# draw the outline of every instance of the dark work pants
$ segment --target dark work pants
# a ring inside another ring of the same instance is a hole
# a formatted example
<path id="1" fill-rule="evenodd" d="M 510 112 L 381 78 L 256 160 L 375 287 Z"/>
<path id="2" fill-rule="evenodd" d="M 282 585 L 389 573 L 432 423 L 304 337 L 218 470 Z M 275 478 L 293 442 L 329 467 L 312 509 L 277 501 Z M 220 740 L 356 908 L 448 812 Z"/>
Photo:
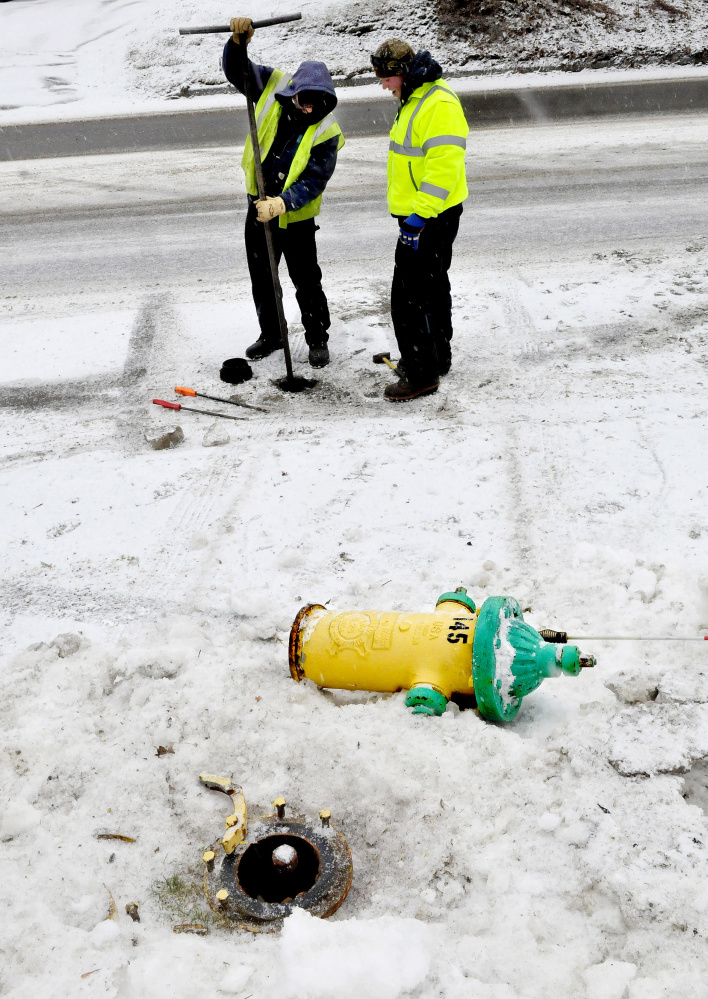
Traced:
<path id="1" fill-rule="evenodd" d="M 327 301 L 321 283 L 321 271 L 318 264 L 315 236 L 317 227 L 313 218 L 289 224 L 286 228 L 279 228 L 277 218 L 271 225 L 275 253 L 278 264 L 284 255 L 289 274 L 294 286 L 308 345 L 327 343 L 330 318 Z M 245 244 L 254 300 L 262 337 L 269 342 L 279 342 L 281 338 L 263 223 L 258 221 L 255 208 L 249 203 L 245 226 Z"/>
<path id="2" fill-rule="evenodd" d="M 450 285 L 448 273 L 452 257 L 452 247 L 458 231 L 462 209 L 461 204 L 448 209 L 435 218 L 428 219 L 416 249 L 397 242 L 391 295 L 391 314 L 402 363 L 408 381 L 413 385 L 427 386 L 436 382 L 441 373 L 446 373 L 450 366 L 452 330 Z"/>

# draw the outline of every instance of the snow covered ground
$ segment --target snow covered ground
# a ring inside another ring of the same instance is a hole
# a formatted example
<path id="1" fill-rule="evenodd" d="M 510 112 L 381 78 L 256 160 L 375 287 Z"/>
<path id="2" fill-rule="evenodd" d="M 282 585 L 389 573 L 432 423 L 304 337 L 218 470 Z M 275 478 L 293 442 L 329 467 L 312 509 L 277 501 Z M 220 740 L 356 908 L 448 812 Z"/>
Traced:
<path id="1" fill-rule="evenodd" d="M 383 39 L 399 34 L 417 47 L 432 49 L 448 73 L 496 73 L 680 65 L 685 69 L 707 62 L 708 0 L 674 3 L 615 0 L 609 5 L 573 0 L 568 3 L 504 2 L 491 4 L 482 19 L 453 21 L 439 11 L 446 4 L 420 3 L 409 0 L 326 0 L 259 0 L 228 10 L 217 0 L 66 0 L 17 0 L 0 4 L 0 124 L 9 112 L 57 109 L 68 104 L 76 116 L 132 106 L 137 109 L 154 100 L 178 99 L 180 95 L 224 90 L 220 61 L 225 35 L 180 37 L 178 27 L 227 23 L 231 15 L 247 13 L 257 18 L 302 11 L 302 22 L 263 29 L 250 45 L 253 57 L 265 63 L 293 67 L 302 59 L 323 59 L 338 78 L 370 75 L 369 55 Z"/>
<path id="2" fill-rule="evenodd" d="M 476 601 L 501 593 L 517 597 L 531 623 L 581 634 L 698 634 L 708 629 L 706 434 L 708 219 L 703 197 L 708 121 L 696 118 L 477 132 L 468 156 L 471 191 L 452 271 L 456 327 L 454 366 L 437 396 L 396 408 L 380 398 L 390 375 L 370 363 L 371 353 L 393 345 L 386 305 L 395 231 L 382 206 L 384 139 L 347 143 L 321 219 L 321 255 L 333 316 L 333 362 L 310 395 L 284 396 L 271 386 L 283 357 L 264 360 L 238 395 L 269 410 L 240 423 L 179 414 L 185 441 L 173 450 L 153 451 L 143 433 L 171 423 L 148 402 L 183 383 L 219 395 L 230 390 L 217 380 L 220 360 L 243 352 L 256 330 L 240 249 L 237 157 L 224 149 L 0 165 L 4 283 L 0 309 L 2 448 L 0 452 L 2 603 L 0 810 L 0 994 L 17 999 L 94 995 L 134 999 L 190 999 L 195 995 L 465 999 L 674 999 L 703 995 L 707 969 L 708 649 L 701 645 L 580 644 L 600 661 L 576 680 L 549 681 L 527 699 L 516 724 L 501 729 L 451 705 L 441 719 L 412 717 L 402 696 L 343 695 L 292 682 L 287 669 L 287 629 L 300 605 L 315 600 L 336 608 L 424 610 L 448 588 L 465 584 Z M 200 896 L 201 854 L 223 828 L 223 801 L 196 781 L 200 770 L 235 775 L 255 816 L 280 794 L 310 815 L 327 806 L 352 848 L 355 876 L 349 899 L 329 922 L 294 917 L 280 937 L 228 934 L 215 922 Z M 285 282 L 297 364 L 309 374 L 291 291 Z M 186 918 L 208 922 L 209 937 L 174 935 L 171 927 Z M 96 838 L 106 832 L 135 838 L 133 843 Z M 139 902 L 140 924 L 124 911 Z"/>

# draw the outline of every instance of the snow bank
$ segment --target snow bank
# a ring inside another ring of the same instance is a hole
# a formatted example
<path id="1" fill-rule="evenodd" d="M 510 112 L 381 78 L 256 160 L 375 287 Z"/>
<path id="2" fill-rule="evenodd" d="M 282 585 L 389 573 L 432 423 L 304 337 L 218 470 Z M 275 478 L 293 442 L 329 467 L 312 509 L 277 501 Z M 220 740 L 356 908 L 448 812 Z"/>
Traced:
<path id="1" fill-rule="evenodd" d="M 415 47 L 431 49 L 448 73 L 489 74 L 593 69 L 678 64 L 688 67 L 705 63 L 705 33 L 708 26 L 708 4 L 703 0 L 672 13 L 674 5 L 636 4 L 635 0 L 614 0 L 612 18 L 587 5 L 507 4 L 495 9 L 495 18 L 478 18 L 472 31 L 469 17 L 450 30 L 450 22 L 432 2 L 422 6 L 412 0 L 389 0 L 383 5 L 373 0 L 300 0 L 303 21 L 261 30 L 250 45 L 253 57 L 266 64 L 294 68 L 302 59 L 324 59 L 338 79 L 371 76 L 370 54 L 386 37 L 403 36 Z M 216 0 L 146 0 L 125 4 L 106 4 L 98 0 L 69 0 L 59 6 L 47 0 L 18 0 L 0 5 L 0 112 L 17 121 L 17 109 L 61 109 L 62 105 L 74 106 L 70 114 L 105 114 L 116 108 L 136 111 L 157 98 L 163 103 L 183 95 L 224 93 L 225 81 L 219 63 L 225 36 L 179 36 L 179 26 L 227 23 L 232 13 Z M 253 0 L 247 7 L 254 19 L 292 12 L 292 0 Z"/>
<path id="2" fill-rule="evenodd" d="M 296 910 L 286 921 L 282 932 L 281 957 L 283 972 L 283 995 L 295 998 L 306 994 L 314 999 L 357 999 L 364 994 L 374 999 L 395 999 L 424 982 L 430 968 L 435 930 L 421 921 L 384 916 L 370 920 L 320 921 L 303 910 Z"/>

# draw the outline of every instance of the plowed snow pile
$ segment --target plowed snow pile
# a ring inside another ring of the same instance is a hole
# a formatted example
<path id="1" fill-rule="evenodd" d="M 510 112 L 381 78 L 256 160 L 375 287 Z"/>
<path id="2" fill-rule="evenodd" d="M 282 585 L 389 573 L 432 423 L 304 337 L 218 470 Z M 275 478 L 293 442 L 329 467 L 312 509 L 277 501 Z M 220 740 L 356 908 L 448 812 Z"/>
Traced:
<path id="1" fill-rule="evenodd" d="M 339 80 L 371 75 L 370 54 L 383 39 L 399 34 L 416 47 L 431 49 L 448 73 L 491 73 L 559 69 L 697 64 L 707 62 L 708 0 L 641 0 L 520 0 L 444 0 L 423 4 L 409 0 L 362 0 L 358 2 L 305 0 L 294 5 L 303 15 L 302 22 L 263 29 L 252 44 L 253 57 L 265 63 L 294 68 L 302 59 L 324 60 Z M 230 15 L 247 12 L 255 18 L 293 13 L 293 0 L 255 0 L 241 9 L 226 10 L 221 0 L 145 0 L 127 5 L 96 0 L 68 0 L 60 5 L 46 0 L 18 0 L 0 5 L 0 113 L 5 109 L 80 103 L 82 108 L 135 104 L 199 92 L 214 93 L 225 88 L 219 61 L 225 35 L 180 37 L 179 26 L 227 23 Z"/>

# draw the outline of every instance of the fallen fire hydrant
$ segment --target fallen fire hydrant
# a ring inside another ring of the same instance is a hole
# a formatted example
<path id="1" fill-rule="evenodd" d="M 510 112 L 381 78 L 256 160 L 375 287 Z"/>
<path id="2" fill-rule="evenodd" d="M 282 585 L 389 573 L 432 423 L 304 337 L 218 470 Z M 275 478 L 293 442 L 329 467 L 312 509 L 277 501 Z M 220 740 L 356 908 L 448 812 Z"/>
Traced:
<path id="1" fill-rule="evenodd" d="M 351 886 L 353 873 L 351 854 L 345 839 L 330 823 L 330 811 L 320 811 L 318 827 L 302 815 L 285 816 L 286 800 L 280 797 L 273 802 L 276 813 L 258 818 L 249 825 L 243 791 L 229 779 L 202 773 L 199 780 L 205 786 L 228 794 L 232 802 L 232 811 L 226 819 L 226 833 L 214 846 L 203 854 L 205 892 L 210 908 L 225 915 L 240 928 L 256 932 L 274 932 L 281 928 L 283 919 L 299 906 L 322 918 L 330 916 L 342 904 Z M 217 865 L 217 853 L 223 853 L 221 864 Z"/>
<path id="2" fill-rule="evenodd" d="M 330 612 L 323 605 L 311 604 L 300 609 L 291 630 L 289 652 L 290 673 L 295 680 L 310 679 L 320 687 L 385 692 L 407 689 L 406 704 L 416 713 L 442 715 L 452 694 L 474 695 L 481 715 L 489 721 L 510 722 L 518 713 L 523 697 L 536 689 L 545 678 L 566 675 L 577 676 L 582 668 L 596 665 L 593 657 L 581 655 L 576 646 L 551 644 L 526 622 L 516 599 L 506 596 L 489 597 L 478 611 L 464 588 L 442 594 L 433 613 L 405 613 L 372 611 Z"/>

